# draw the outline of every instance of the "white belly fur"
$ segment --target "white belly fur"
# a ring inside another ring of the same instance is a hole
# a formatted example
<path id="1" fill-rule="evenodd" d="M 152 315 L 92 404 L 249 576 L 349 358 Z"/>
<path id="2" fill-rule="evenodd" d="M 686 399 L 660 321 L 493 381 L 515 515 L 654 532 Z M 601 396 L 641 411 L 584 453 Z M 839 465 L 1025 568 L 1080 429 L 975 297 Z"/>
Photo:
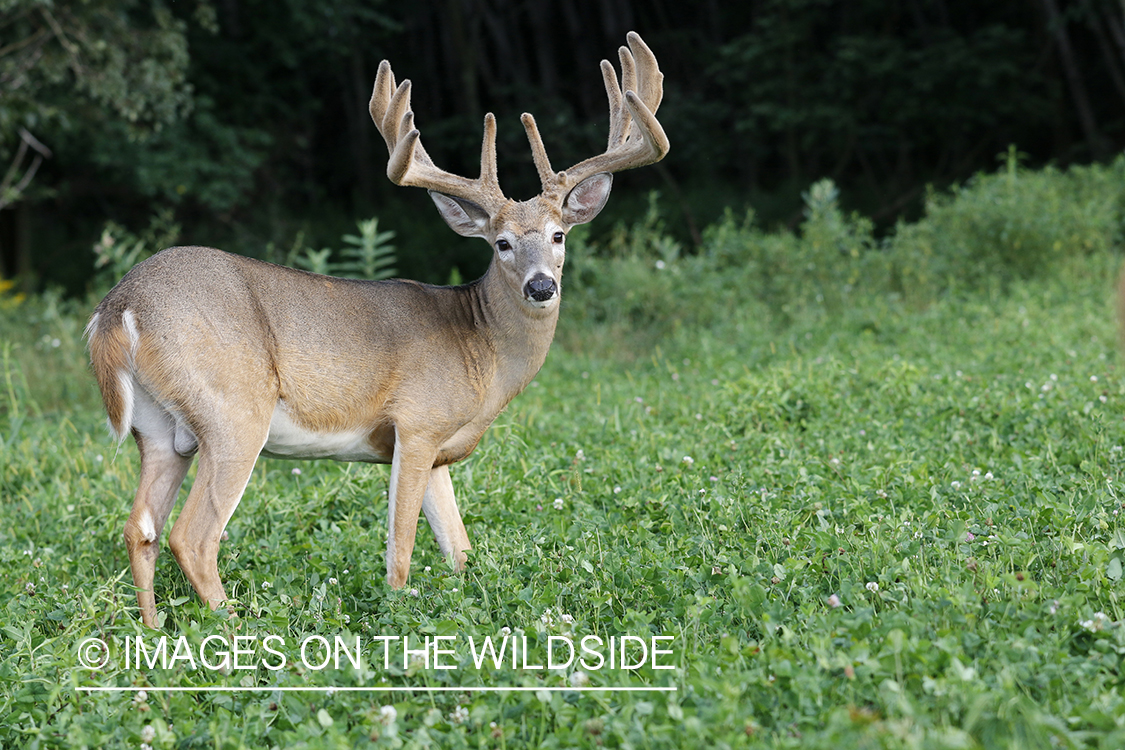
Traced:
<path id="1" fill-rule="evenodd" d="M 269 434 L 261 453 L 280 458 L 308 459 L 327 458 L 343 461 L 366 461 L 385 462 L 392 457 L 377 455 L 368 441 L 369 430 L 356 430 L 328 433 L 311 431 L 295 423 L 288 414 L 284 402 L 279 401 L 274 410 L 270 423 Z"/>

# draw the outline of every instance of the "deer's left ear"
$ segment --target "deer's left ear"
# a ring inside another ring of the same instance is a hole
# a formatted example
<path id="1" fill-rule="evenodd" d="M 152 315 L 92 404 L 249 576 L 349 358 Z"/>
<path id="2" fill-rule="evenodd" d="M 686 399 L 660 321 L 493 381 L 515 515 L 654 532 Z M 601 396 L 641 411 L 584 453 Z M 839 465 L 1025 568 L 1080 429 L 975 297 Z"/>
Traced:
<path id="1" fill-rule="evenodd" d="M 563 202 L 562 211 L 562 217 L 565 223 L 569 226 L 587 223 L 594 219 L 604 207 L 608 199 L 612 185 L 612 173 L 600 173 L 583 180 L 570 191 Z"/>

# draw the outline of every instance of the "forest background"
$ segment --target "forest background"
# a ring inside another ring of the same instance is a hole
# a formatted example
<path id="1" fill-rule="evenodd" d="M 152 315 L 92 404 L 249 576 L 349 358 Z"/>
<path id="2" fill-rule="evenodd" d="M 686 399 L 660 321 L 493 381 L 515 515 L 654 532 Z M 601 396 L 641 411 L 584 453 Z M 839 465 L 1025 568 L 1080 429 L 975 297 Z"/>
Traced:
<path id="1" fill-rule="evenodd" d="M 276 260 L 335 241 L 361 218 L 377 215 L 394 232 L 400 274 L 433 282 L 479 276 L 489 258 L 473 242 L 456 238 L 439 222 L 423 192 L 397 189 L 383 177 L 386 153 L 366 110 L 377 63 L 389 58 L 399 78 L 412 78 L 418 122 L 435 161 L 451 171 L 474 173 L 484 112 L 498 114 L 501 180 L 508 194 L 522 200 L 538 189 L 518 113 L 535 113 L 556 164 L 574 163 L 602 149 L 608 115 L 597 66 L 635 29 L 654 48 L 667 79 L 660 117 L 674 146 L 665 163 L 620 177 L 610 217 L 637 216 L 650 190 L 659 190 L 666 231 L 691 250 L 726 207 L 752 207 L 763 226 L 796 228 L 802 215 L 801 192 L 828 176 L 840 187 L 845 208 L 870 216 L 880 234 L 922 213 L 928 187 L 944 188 L 997 166 L 996 157 L 1014 143 L 1027 167 L 1103 161 L 1125 146 L 1125 6 L 1117 0 L 750 0 L 746 2 L 425 0 L 406 4 L 366 0 L 74 0 L 0 0 L 0 278 L 15 279 L 24 292 L 59 286 L 72 295 L 88 292 L 95 257 L 91 250 L 109 220 L 134 230 Z M 595 238 L 616 226 L 612 217 L 594 225 Z"/>

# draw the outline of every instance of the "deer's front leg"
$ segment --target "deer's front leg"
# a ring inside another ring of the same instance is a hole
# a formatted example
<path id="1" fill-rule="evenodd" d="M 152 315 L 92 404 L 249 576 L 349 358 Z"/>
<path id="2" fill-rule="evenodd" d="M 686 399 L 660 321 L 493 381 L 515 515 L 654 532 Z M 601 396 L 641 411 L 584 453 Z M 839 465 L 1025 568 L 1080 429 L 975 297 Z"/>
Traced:
<path id="1" fill-rule="evenodd" d="M 396 429 L 396 434 L 389 489 L 387 564 L 387 582 L 396 589 L 405 585 L 409 574 L 410 562 L 415 541 L 418 521 L 436 453 L 431 442 L 405 437 Z"/>
<path id="2" fill-rule="evenodd" d="M 466 552 L 472 548 L 458 509 L 448 466 L 438 466 L 431 471 L 423 502 L 423 509 L 444 557 L 452 560 L 457 570 L 462 570 L 467 560 Z"/>

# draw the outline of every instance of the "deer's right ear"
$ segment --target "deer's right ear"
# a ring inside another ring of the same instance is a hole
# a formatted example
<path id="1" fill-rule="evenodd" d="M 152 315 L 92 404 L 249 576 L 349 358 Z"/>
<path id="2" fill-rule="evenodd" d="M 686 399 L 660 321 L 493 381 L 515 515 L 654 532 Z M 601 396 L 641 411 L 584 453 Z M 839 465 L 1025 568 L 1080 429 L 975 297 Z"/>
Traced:
<path id="1" fill-rule="evenodd" d="M 480 206 L 470 201 L 460 198 L 455 198 L 430 190 L 429 195 L 437 207 L 442 217 L 451 228 L 460 235 L 467 237 L 486 237 L 490 221 L 489 213 Z"/>

